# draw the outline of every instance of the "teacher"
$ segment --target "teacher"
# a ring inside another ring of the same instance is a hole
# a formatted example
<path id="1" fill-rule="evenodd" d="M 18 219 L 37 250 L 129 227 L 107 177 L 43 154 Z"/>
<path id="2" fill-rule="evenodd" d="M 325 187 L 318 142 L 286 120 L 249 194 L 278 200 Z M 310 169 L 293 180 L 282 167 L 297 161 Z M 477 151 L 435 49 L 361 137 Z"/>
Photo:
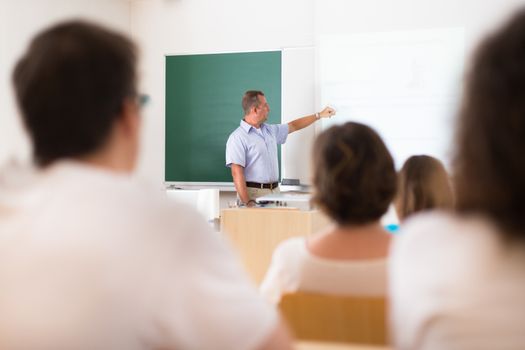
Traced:
<path id="1" fill-rule="evenodd" d="M 255 205 L 255 198 L 272 193 L 279 193 L 278 181 L 279 175 L 277 145 L 285 143 L 289 133 L 305 128 L 321 118 L 326 118 L 335 115 L 335 110 L 326 106 L 322 111 L 311 115 L 296 119 L 286 124 L 266 124 L 270 108 L 262 91 L 250 90 L 245 93 L 242 100 L 242 106 L 245 114 L 238 128 L 230 134 L 226 146 L 226 166 L 231 168 L 232 175 L 238 198 L 243 205 L 250 206 Z"/>

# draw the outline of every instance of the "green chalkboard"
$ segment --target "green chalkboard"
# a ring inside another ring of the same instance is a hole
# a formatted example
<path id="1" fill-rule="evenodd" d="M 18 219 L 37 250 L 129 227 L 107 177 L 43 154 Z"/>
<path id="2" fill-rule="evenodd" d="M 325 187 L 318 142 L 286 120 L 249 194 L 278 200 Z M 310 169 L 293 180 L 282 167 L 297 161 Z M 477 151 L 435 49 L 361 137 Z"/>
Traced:
<path id="1" fill-rule="evenodd" d="M 187 55 L 166 56 L 165 67 L 165 92 L 166 96 L 165 121 L 165 182 L 232 182 L 230 169 L 225 166 L 225 146 L 229 134 L 238 127 L 243 115 L 241 104 L 243 93 L 248 90 L 263 90 L 271 109 L 268 123 L 281 123 L 281 51 L 263 52 Z"/>

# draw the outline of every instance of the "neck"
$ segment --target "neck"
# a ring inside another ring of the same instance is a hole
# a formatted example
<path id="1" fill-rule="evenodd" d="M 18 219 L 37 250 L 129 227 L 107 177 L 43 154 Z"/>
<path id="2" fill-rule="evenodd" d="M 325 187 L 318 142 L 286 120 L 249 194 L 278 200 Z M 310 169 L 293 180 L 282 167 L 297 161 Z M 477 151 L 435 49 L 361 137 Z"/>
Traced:
<path id="1" fill-rule="evenodd" d="M 386 231 L 381 226 L 379 222 L 374 222 L 369 224 L 359 225 L 349 225 L 333 227 L 325 232 L 308 238 L 307 241 L 307 248 L 313 255 L 330 259 L 352 260 L 373 259 L 387 257 L 389 247 L 390 237 Z"/>
<path id="2" fill-rule="evenodd" d="M 75 158 L 79 161 L 89 165 L 121 173 L 132 173 L 134 166 L 134 158 L 132 153 L 125 144 L 110 141 L 103 147 L 98 150 L 84 156 Z"/>
<path id="3" fill-rule="evenodd" d="M 101 153 L 103 154 L 92 154 L 85 156 L 76 158 L 77 160 L 88 165 L 120 173 L 132 173 L 132 168 L 128 162 L 124 158 L 120 157 L 116 157 L 110 154 Z"/>
<path id="4" fill-rule="evenodd" d="M 338 233 L 363 234 L 363 233 L 367 234 L 374 233 L 386 233 L 379 221 L 374 221 L 369 223 L 361 224 L 354 224 L 338 225 L 333 232 Z"/>
<path id="5" fill-rule="evenodd" d="M 245 115 L 245 117 L 243 119 L 245 122 L 254 127 L 258 129 L 262 123 L 257 123 L 254 118 L 253 118 L 249 115 Z"/>

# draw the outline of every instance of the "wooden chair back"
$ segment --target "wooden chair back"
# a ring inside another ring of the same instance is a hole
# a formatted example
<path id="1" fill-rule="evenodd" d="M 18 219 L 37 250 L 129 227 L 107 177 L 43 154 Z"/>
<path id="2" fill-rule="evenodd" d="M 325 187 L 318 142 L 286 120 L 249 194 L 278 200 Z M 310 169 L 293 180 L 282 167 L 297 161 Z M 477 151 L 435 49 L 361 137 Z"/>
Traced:
<path id="1" fill-rule="evenodd" d="M 283 316 L 287 321 L 296 338 L 300 340 L 306 340 L 372 344 L 383 345 L 387 344 L 386 307 L 385 297 L 361 297 L 335 296 L 301 292 L 284 295 L 279 305 L 280 310 Z"/>

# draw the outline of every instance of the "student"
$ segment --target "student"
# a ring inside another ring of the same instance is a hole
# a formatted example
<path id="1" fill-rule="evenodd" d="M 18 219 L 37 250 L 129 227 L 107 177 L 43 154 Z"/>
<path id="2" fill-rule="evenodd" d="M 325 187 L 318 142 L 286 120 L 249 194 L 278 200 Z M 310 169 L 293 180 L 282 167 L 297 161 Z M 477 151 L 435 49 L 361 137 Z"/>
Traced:
<path id="1" fill-rule="evenodd" d="M 313 200 L 326 215 L 335 221 L 335 226 L 310 238 L 292 238 L 281 243 L 274 253 L 270 267 L 261 286 L 261 293 L 272 303 L 277 304 L 283 294 L 300 290 L 330 294 L 362 296 L 384 296 L 386 292 L 386 257 L 390 242 L 390 236 L 380 224 L 380 218 L 388 209 L 396 190 L 396 175 L 393 160 L 385 145 L 377 133 L 365 125 L 350 122 L 340 126 L 335 126 L 322 133 L 315 142 L 313 150 L 314 174 L 314 195 Z"/>
<path id="2" fill-rule="evenodd" d="M 398 191 L 394 200 L 394 204 L 399 221 L 404 221 L 407 217 L 417 212 L 433 209 L 451 209 L 453 205 L 453 197 L 452 190 L 448 175 L 442 163 L 436 158 L 426 155 L 411 156 L 407 159 L 398 175 Z"/>
<path id="3" fill-rule="evenodd" d="M 160 194 L 141 188 L 130 176 L 137 158 L 141 120 L 136 82 L 136 50 L 134 45 L 124 36 L 90 23 L 74 21 L 55 25 L 36 36 L 14 70 L 13 81 L 21 115 L 34 147 L 35 170 L 13 169 L 4 170 L 0 189 L 0 348 L 32 350 L 91 349 L 278 349 L 290 347 L 287 332 L 279 323 L 278 316 L 259 296 L 226 246 L 190 208 L 170 203 Z"/>
<path id="4" fill-rule="evenodd" d="M 525 159 L 523 155 L 525 142 L 525 7 L 500 28 L 486 38 L 476 52 L 468 76 L 458 124 L 456 151 L 454 166 L 457 201 L 457 213 L 427 213 L 410 220 L 392 250 L 391 281 L 392 319 L 395 347 L 401 349 L 525 349 Z"/>

